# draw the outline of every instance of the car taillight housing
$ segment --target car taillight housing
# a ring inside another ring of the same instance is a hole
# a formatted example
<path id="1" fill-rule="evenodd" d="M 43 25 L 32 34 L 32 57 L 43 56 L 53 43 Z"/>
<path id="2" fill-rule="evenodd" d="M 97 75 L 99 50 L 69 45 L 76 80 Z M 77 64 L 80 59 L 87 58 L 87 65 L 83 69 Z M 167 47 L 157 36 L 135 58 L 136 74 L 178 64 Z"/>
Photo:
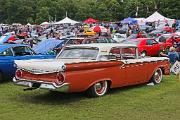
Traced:
<path id="1" fill-rule="evenodd" d="M 15 77 L 18 78 L 22 78 L 22 70 L 18 69 L 17 71 L 16 69 Z"/>
<path id="2" fill-rule="evenodd" d="M 58 73 L 57 74 L 57 78 L 56 83 L 57 85 L 61 85 L 64 81 L 65 80 L 64 75 L 60 72 Z"/>

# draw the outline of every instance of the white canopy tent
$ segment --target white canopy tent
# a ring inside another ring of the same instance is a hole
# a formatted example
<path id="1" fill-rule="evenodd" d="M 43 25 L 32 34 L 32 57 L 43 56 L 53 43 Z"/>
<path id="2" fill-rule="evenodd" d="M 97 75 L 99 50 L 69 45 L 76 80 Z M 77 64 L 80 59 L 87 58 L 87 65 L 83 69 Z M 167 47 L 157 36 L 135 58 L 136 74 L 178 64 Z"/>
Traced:
<path id="1" fill-rule="evenodd" d="M 145 19 L 146 22 L 159 22 L 157 21 L 163 22 L 167 21 L 170 22 L 175 20 L 173 19 L 167 18 L 162 15 L 156 11 L 155 13 L 154 13 L 150 16 Z"/>
<path id="2" fill-rule="evenodd" d="M 29 23 L 27 23 L 27 26 L 33 26 Z"/>
<path id="3" fill-rule="evenodd" d="M 67 17 L 65 18 L 60 21 L 53 23 L 56 24 L 73 24 L 71 25 L 75 24 L 80 22 L 78 22 L 73 20 Z"/>
<path id="4" fill-rule="evenodd" d="M 44 22 L 39 25 L 45 26 L 43 25 L 49 25 L 51 23 L 47 22 Z"/>
<path id="5" fill-rule="evenodd" d="M 152 15 L 145 19 L 145 22 L 155 22 L 156 24 L 156 28 L 163 28 L 167 22 L 171 27 L 174 22 L 174 19 L 172 19 L 165 17 L 156 11 L 156 12 L 152 14 Z"/>

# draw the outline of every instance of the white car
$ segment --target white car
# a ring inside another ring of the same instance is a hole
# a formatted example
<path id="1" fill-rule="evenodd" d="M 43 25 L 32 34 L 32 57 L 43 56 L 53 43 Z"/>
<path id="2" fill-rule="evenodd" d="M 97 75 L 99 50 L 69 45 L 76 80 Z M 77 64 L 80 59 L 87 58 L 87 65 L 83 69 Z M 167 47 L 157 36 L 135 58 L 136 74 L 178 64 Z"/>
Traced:
<path id="1" fill-rule="evenodd" d="M 121 34 L 117 33 L 113 35 L 112 39 L 120 43 L 126 39 L 127 38 L 126 34 Z"/>

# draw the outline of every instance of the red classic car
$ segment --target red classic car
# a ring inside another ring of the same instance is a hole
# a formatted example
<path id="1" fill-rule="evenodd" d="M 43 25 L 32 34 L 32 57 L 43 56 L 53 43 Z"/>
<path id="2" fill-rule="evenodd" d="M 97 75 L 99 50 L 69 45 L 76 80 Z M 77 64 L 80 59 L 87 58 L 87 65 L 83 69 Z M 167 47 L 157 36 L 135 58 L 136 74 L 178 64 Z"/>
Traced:
<path id="1" fill-rule="evenodd" d="M 172 45 L 171 43 L 167 43 L 159 42 L 161 43 L 157 42 L 154 38 L 136 38 L 138 39 L 133 39 L 124 41 L 123 43 L 125 43 L 134 44 L 138 46 L 139 50 L 139 52 L 145 56 L 159 56 L 159 53 L 163 50 L 169 49 Z"/>
<path id="2" fill-rule="evenodd" d="M 156 85 L 162 81 L 163 74 L 169 74 L 169 63 L 168 58 L 162 57 L 155 57 L 141 58 L 138 54 L 138 49 L 136 45 L 128 44 L 119 44 L 115 43 L 103 44 L 99 44 L 92 44 L 76 45 L 68 46 L 62 49 L 62 51 L 58 54 L 56 59 L 48 60 L 33 60 L 15 61 L 15 64 L 17 67 L 16 75 L 13 80 L 15 84 L 28 87 L 27 89 L 35 89 L 39 88 L 52 90 L 64 92 L 80 92 L 87 91 L 88 95 L 94 97 L 103 96 L 107 92 L 109 88 L 114 88 L 145 83 L 152 82 Z"/>
<path id="3" fill-rule="evenodd" d="M 171 43 L 173 45 L 175 43 L 179 43 L 180 41 L 180 36 L 177 34 L 164 34 L 159 37 L 157 39 L 158 42 L 169 43 Z"/>

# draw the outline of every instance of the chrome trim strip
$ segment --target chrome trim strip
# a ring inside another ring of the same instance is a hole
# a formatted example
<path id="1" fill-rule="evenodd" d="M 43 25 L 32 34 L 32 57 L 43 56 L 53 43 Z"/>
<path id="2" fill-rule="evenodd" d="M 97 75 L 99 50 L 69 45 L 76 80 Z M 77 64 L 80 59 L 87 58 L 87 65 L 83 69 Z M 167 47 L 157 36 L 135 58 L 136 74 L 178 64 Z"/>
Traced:
<path id="1" fill-rule="evenodd" d="M 62 92 L 67 92 L 69 88 L 69 83 L 64 83 L 60 85 L 59 86 L 52 82 L 48 82 L 40 81 L 32 80 L 20 79 L 16 79 L 14 76 L 13 81 L 13 83 L 17 85 L 24 86 L 32 88 L 33 83 L 39 83 L 40 85 L 39 89 L 40 88 L 42 89 L 46 89 Z"/>

